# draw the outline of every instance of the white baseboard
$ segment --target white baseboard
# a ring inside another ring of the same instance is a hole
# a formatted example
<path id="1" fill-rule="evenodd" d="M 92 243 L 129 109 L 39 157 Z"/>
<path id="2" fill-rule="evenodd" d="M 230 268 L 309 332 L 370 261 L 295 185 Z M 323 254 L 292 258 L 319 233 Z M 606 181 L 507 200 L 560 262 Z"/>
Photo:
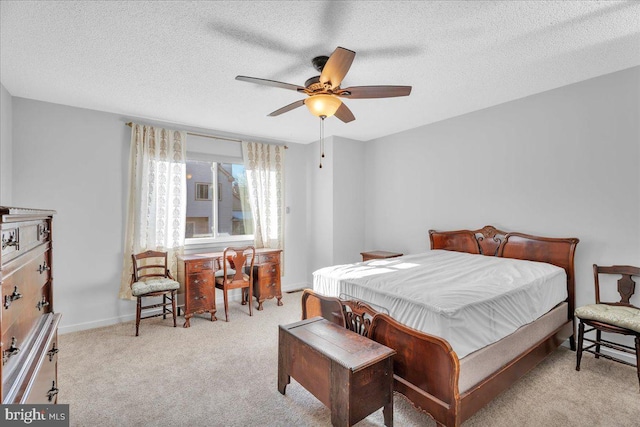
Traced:
<path id="1" fill-rule="evenodd" d="M 600 352 L 622 360 L 635 365 L 636 361 L 635 357 L 630 354 L 617 351 L 618 350 L 610 349 L 602 346 Z M 596 357 L 592 353 L 584 352 L 582 354 L 582 358 L 589 357 Z M 567 348 L 570 348 L 569 341 L 567 340 L 561 345 Z M 576 347 L 577 345 L 577 337 L 576 339 Z"/>
<path id="2" fill-rule="evenodd" d="M 58 331 L 59 334 L 63 334 L 97 328 L 109 326 L 120 323 L 122 323 L 136 320 L 135 319 L 135 305 L 133 308 L 133 313 L 129 315 L 125 315 L 111 318 L 98 320 L 89 322 L 85 322 L 71 325 L 59 326 Z"/>
<path id="3" fill-rule="evenodd" d="M 58 330 L 58 334 L 64 334 L 114 325 L 115 324 L 133 321 L 135 320 L 135 306 L 132 306 L 133 309 L 131 314 L 115 317 L 70 325 L 60 326 Z M 302 282 L 298 283 L 295 283 L 282 286 L 282 292 L 293 292 L 305 289 L 311 286 L 307 283 Z M 230 301 L 240 301 L 240 290 L 230 291 L 229 297 Z M 160 308 L 156 311 L 160 312 Z M 216 302 L 220 303 L 221 300 Z"/>

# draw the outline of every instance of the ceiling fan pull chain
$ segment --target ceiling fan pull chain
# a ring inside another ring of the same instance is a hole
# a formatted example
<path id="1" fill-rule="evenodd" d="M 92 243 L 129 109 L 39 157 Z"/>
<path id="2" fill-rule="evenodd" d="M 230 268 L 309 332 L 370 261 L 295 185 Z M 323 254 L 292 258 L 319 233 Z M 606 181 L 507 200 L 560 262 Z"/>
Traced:
<path id="1" fill-rule="evenodd" d="M 320 161 L 319 168 L 322 168 L 322 159 L 325 157 L 324 152 L 324 120 L 326 116 L 320 116 L 321 121 L 320 124 L 320 144 L 319 142 L 320 150 Z"/>

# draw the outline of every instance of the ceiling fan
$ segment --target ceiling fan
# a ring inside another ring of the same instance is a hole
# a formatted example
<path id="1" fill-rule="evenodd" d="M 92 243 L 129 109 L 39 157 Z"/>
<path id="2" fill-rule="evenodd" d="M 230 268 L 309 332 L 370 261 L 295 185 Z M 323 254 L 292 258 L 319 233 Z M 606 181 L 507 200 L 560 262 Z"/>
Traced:
<path id="1" fill-rule="evenodd" d="M 340 98 L 355 99 L 401 97 L 410 95 L 412 86 L 356 86 L 345 88 L 339 86 L 349 70 L 355 57 L 355 52 L 338 46 L 330 56 L 320 56 L 313 58 L 312 63 L 315 69 L 322 73 L 318 76 L 312 77 L 305 82 L 305 87 L 301 86 L 272 80 L 236 75 L 236 80 L 297 91 L 306 94 L 308 98 L 296 101 L 270 113 L 269 116 L 277 116 L 306 104 L 312 114 L 324 119 L 333 115 L 345 123 L 353 121 L 355 117 L 349 108 L 344 104 Z"/>

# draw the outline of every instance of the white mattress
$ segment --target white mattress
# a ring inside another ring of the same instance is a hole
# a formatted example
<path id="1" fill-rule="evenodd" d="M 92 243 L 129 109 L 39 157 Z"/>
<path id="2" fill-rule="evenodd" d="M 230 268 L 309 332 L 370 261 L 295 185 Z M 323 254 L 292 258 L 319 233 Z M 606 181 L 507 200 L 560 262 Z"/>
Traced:
<path id="1" fill-rule="evenodd" d="M 567 298 L 565 270 L 550 264 L 441 250 L 433 250 L 420 254 L 323 268 L 313 272 L 313 287 L 316 292 L 330 296 L 353 297 L 386 308 L 391 316 L 405 325 L 446 339 L 460 358 L 507 336 L 520 327 L 535 320 Z"/>

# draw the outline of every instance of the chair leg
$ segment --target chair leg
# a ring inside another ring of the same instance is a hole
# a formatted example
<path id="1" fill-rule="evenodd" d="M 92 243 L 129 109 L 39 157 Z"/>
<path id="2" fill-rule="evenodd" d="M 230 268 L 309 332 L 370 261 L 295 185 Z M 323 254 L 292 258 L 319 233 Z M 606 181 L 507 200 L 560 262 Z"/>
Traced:
<path id="1" fill-rule="evenodd" d="M 583 349 L 584 324 L 583 324 L 581 320 L 578 327 L 578 339 L 576 357 L 577 357 L 576 366 L 576 370 L 580 372 L 580 366 Z"/>
<path id="2" fill-rule="evenodd" d="M 572 351 L 576 351 L 576 340 L 575 335 L 571 335 L 569 338 L 570 348 Z"/>
<path id="3" fill-rule="evenodd" d="M 639 382 L 639 387 L 640 385 L 640 336 L 636 336 L 635 339 L 636 358 L 636 362 L 637 374 Z"/>
<path id="4" fill-rule="evenodd" d="M 252 315 L 252 306 L 253 308 L 252 299 L 252 286 L 250 285 L 247 289 L 248 298 L 247 299 L 247 303 L 249 307 L 249 313 L 251 317 Z"/>
<path id="5" fill-rule="evenodd" d="M 174 325 L 172 326 L 176 327 L 177 326 L 176 317 L 176 292 L 175 290 L 171 292 L 171 297 L 173 320 Z"/>
<path id="6" fill-rule="evenodd" d="M 598 328 L 598 330 L 596 330 L 596 340 L 595 353 L 596 351 L 595 358 L 598 359 L 599 359 L 600 355 L 600 348 L 601 336 L 601 332 Z"/>
<path id="7" fill-rule="evenodd" d="M 139 336 L 139 328 L 141 313 L 141 302 L 142 298 L 137 296 L 136 320 L 136 336 Z"/>
<path id="8" fill-rule="evenodd" d="M 166 320 L 166 310 L 167 304 L 166 297 L 167 297 L 166 293 L 164 294 L 163 295 L 163 305 L 162 309 L 163 311 L 163 320 Z"/>
<path id="9" fill-rule="evenodd" d="M 229 321 L 228 312 L 228 298 L 226 286 L 223 290 L 224 301 L 225 315 L 225 319 L 227 323 Z"/>

